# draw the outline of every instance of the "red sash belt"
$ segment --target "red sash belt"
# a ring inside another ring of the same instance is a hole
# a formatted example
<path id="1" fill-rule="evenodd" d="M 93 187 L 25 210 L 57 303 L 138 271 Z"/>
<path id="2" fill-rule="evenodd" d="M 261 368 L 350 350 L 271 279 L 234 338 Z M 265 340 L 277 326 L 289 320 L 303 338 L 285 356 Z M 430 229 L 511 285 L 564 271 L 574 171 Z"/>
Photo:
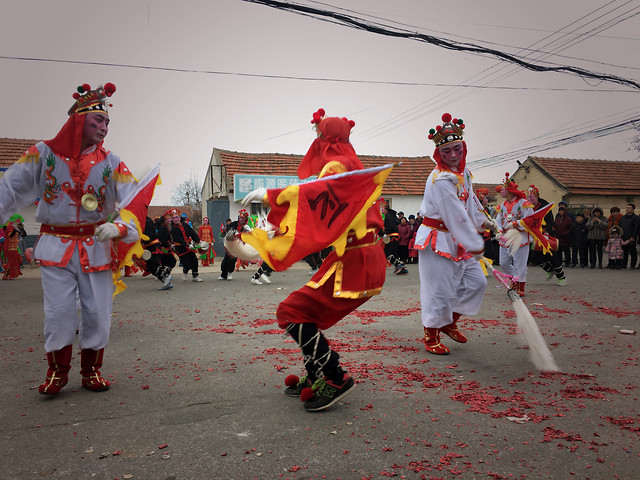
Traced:
<path id="1" fill-rule="evenodd" d="M 41 224 L 40 233 L 64 237 L 72 237 L 81 238 L 93 236 L 95 232 L 95 228 L 106 222 L 101 222 L 94 224 L 63 225 L 55 225 Z"/>
<path id="2" fill-rule="evenodd" d="M 448 232 L 448 229 L 442 220 L 438 219 L 435 219 L 427 217 L 423 217 L 423 219 L 422 224 L 428 227 L 441 231 Z"/>

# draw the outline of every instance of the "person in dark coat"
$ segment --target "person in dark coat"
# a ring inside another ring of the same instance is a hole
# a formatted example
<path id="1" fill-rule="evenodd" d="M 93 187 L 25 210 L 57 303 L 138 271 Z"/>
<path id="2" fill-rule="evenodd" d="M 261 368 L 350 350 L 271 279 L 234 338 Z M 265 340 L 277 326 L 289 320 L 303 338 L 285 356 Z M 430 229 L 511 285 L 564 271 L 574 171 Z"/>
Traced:
<path id="1" fill-rule="evenodd" d="M 583 213 L 577 213 L 575 221 L 570 228 L 570 235 L 572 255 L 571 264 L 571 268 L 577 267 L 578 263 L 582 268 L 586 267 L 588 263 L 587 256 L 588 253 L 587 238 L 588 231 Z"/>
<path id="2" fill-rule="evenodd" d="M 619 225 L 623 229 L 622 238 L 623 249 L 624 255 L 622 268 L 626 268 L 630 258 L 631 260 L 629 266 L 630 269 L 634 269 L 637 263 L 637 252 L 636 248 L 638 231 L 640 230 L 640 218 L 635 213 L 635 204 L 628 204 L 626 207 L 626 214 L 621 217 Z"/>
<path id="3" fill-rule="evenodd" d="M 566 207 L 562 206 L 559 206 L 554 225 L 557 236 L 559 248 L 558 247 L 561 260 L 563 259 L 565 267 L 569 267 L 571 263 L 571 237 L 570 239 L 571 226 L 573 222 L 568 213 Z"/>

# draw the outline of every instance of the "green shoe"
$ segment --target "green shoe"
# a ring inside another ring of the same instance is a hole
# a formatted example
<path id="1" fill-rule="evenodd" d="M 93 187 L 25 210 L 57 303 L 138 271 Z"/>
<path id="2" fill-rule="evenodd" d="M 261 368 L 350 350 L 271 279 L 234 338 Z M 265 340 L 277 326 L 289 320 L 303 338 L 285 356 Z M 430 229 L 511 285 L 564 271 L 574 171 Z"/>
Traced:
<path id="1" fill-rule="evenodd" d="M 355 386 L 354 379 L 344 372 L 343 381 L 339 384 L 327 380 L 324 378 L 319 379 L 313 384 L 314 396 L 304 403 L 304 408 L 308 411 L 314 412 L 323 410 L 328 408 L 334 404 L 353 390 Z"/>

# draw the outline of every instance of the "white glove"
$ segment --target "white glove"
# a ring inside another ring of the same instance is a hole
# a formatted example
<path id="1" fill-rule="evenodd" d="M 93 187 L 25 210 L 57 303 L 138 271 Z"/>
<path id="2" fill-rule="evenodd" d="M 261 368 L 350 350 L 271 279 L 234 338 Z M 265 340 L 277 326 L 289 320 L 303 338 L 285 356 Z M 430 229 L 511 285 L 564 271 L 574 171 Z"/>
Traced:
<path id="1" fill-rule="evenodd" d="M 252 191 L 244 197 L 241 201 L 241 205 L 246 206 L 250 204 L 255 201 L 263 202 L 262 201 L 268 190 L 262 187 L 261 187 Z"/>
<path id="2" fill-rule="evenodd" d="M 486 229 L 492 230 L 490 231 L 496 232 L 499 230 L 497 221 L 493 219 L 486 219 L 483 225 Z"/>
<path id="3" fill-rule="evenodd" d="M 95 235 L 96 239 L 100 242 L 108 241 L 112 239 L 119 238 L 120 236 L 120 232 L 117 226 L 112 223 L 107 222 L 99 226 L 95 229 Z"/>

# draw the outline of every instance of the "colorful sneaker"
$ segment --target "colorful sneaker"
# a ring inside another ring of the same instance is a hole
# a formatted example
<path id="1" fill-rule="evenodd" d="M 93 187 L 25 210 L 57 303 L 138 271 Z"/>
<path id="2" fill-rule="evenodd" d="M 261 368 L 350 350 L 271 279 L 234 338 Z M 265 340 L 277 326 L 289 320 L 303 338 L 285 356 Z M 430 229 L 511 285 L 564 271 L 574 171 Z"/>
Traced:
<path id="1" fill-rule="evenodd" d="M 563 279 L 558 279 L 557 282 L 559 286 L 565 286 L 567 285 L 567 281 L 566 278 L 561 278 Z"/>
<path id="2" fill-rule="evenodd" d="M 313 385 L 314 396 L 304 403 L 305 410 L 313 412 L 324 410 L 330 407 L 352 391 L 355 387 L 355 383 L 353 379 L 348 373 L 344 373 L 342 383 L 338 384 L 323 378 L 316 380 Z"/>
<path id="3" fill-rule="evenodd" d="M 300 378 L 297 384 L 292 386 L 287 387 L 284 392 L 286 396 L 300 396 L 301 392 L 306 388 L 312 388 L 313 385 L 311 381 L 309 380 L 307 375 Z"/>
<path id="4" fill-rule="evenodd" d="M 401 266 L 403 267 L 398 268 L 393 272 L 397 275 L 409 274 L 408 273 L 408 271 L 405 266 Z"/>
<path id="5" fill-rule="evenodd" d="M 545 281 L 548 281 L 552 279 L 554 275 L 554 273 L 552 272 L 546 272 L 546 277 Z"/>

